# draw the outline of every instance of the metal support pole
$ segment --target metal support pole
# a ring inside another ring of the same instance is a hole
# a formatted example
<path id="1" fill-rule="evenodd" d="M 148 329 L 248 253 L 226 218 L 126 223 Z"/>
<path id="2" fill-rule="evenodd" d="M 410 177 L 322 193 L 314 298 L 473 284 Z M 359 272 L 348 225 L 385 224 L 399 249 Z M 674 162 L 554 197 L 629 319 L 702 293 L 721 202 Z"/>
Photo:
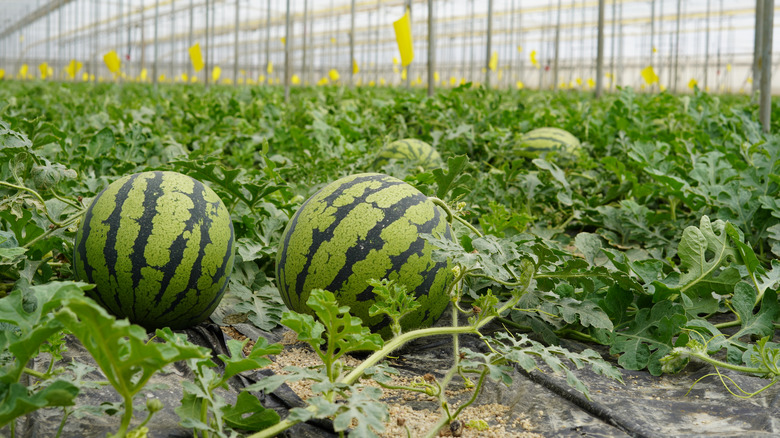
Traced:
<path id="1" fill-rule="evenodd" d="M 711 0 L 707 0 L 706 21 L 705 53 L 704 66 L 704 86 L 705 92 L 708 88 L 709 64 L 710 35 L 710 29 L 711 7 Z"/>
<path id="2" fill-rule="evenodd" d="M 50 56 L 51 52 L 51 14 L 47 14 L 46 19 L 46 41 L 47 39 L 45 50 L 45 62 L 51 62 Z M 56 65 L 51 68 L 56 69 Z"/>
<path id="3" fill-rule="evenodd" d="M 433 96 L 435 92 L 434 69 L 435 71 L 435 33 L 434 10 L 433 0 L 428 0 L 428 55 L 427 78 L 427 92 L 429 97 Z"/>
<path id="4" fill-rule="evenodd" d="M 617 65 L 617 69 L 613 78 L 616 87 L 622 84 L 622 79 L 624 67 L 623 65 L 624 57 L 624 47 L 623 24 L 623 3 L 621 2 L 619 6 L 618 13 L 618 42 Z"/>
<path id="5" fill-rule="evenodd" d="M 557 13 L 556 23 L 555 40 L 555 51 L 553 69 L 553 89 L 558 90 L 559 68 L 560 34 L 561 20 L 562 0 L 558 0 Z"/>
<path id="6" fill-rule="evenodd" d="M 171 19 L 170 42 L 170 47 L 171 51 L 169 68 L 170 66 L 170 80 L 173 81 L 176 76 L 175 69 L 176 47 L 176 41 L 174 37 L 176 33 L 175 10 L 174 1 L 171 1 Z"/>
<path id="7" fill-rule="evenodd" d="M 235 21 L 234 28 L 235 26 L 234 41 L 234 60 L 233 83 L 236 87 L 238 83 L 239 59 L 239 41 L 240 19 L 240 0 L 235 0 Z"/>
<path id="8" fill-rule="evenodd" d="M 210 31 L 210 19 L 209 21 L 210 13 L 210 4 L 212 0 L 205 0 L 205 45 L 204 80 L 204 84 L 207 89 L 209 85 L 211 56 L 210 54 L 211 50 Z"/>
<path id="9" fill-rule="evenodd" d="M 266 57 L 266 72 L 271 62 L 270 57 L 270 41 L 271 19 L 271 0 L 267 0 L 267 6 L 266 29 L 265 51 Z M 269 74 L 267 83 L 269 83 L 271 79 Z"/>
<path id="10" fill-rule="evenodd" d="M 413 18 L 412 11 L 412 0 L 406 0 L 406 4 L 405 9 L 409 11 L 409 16 L 410 26 L 411 28 L 412 18 Z M 411 76 L 410 66 L 404 67 L 402 66 L 402 70 L 404 68 L 407 70 L 406 73 L 406 79 L 405 83 L 407 88 L 410 87 L 411 83 Z"/>
<path id="11" fill-rule="evenodd" d="M 599 0 L 598 9 L 598 20 L 597 53 L 596 76 L 596 80 L 595 97 L 598 98 L 602 95 L 603 89 L 603 79 L 604 49 L 604 28 L 605 0 Z"/>
<path id="12" fill-rule="evenodd" d="M 676 30 L 675 42 L 674 65 L 673 85 L 672 90 L 676 92 L 678 85 L 678 79 L 679 71 L 678 73 L 679 63 L 679 50 L 681 15 L 681 0 L 677 0 L 677 5 Z"/>
<path id="13" fill-rule="evenodd" d="M 471 8 L 470 15 L 469 23 L 470 51 L 470 58 L 469 65 L 470 69 L 469 76 L 469 81 L 474 81 L 474 68 L 475 64 L 474 55 L 474 46 L 475 48 L 474 39 L 474 24 L 475 6 L 474 4 L 475 0 L 471 0 L 470 3 Z"/>
<path id="14" fill-rule="evenodd" d="M 763 35 L 762 28 L 764 22 L 763 19 L 763 14 L 764 0 L 756 0 L 755 20 L 754 39 L 754 53 L 752 69 L 752 94 L 754 95 L 758 91 L 761 77 L 761 70 L 760 61 Z"/>
<path id="15" fill-rule="evenodd" d="M 770 132 L 771 111 L 772 49 L 773 32 L 774 0 L 764 0 L 763 11 L 773 11 L 765 14 L 762 18 L 762 47 L 760 65 L 761 63 L 760 99 L 759 118 L 765 133 Z"/>
<path id="16" fill-rule="evenodd" d="M 349 47 L 349 62 L 350 82 L 350 86 L 354 87 L 355 83 L 355 74 L 353 64 L 355 61 L 355 0 L 351 0 L 350 19 Z"/>
<path id="17" fill-rule="evenodd" d="M 292 34 L 291 29 L 291 0 L 286 0 L 286 13 L 285 36 L 285 57 L 284 72 L 285 102 L 289 102 L 290 98 L 290 78 L 291 74 L 290 55 L 290 47 L 292 43 L 290 39 Z"/>
<path id="18" fill-rule="evenodd" d="M 307 59 L 308 29 L 309 25 L 308 20 L 308 0 L 304 0 L 303 37 L 303 44 L 302 67 L 301 75 L 304 83 L 305 84 L 307 80 L 307 76 L 308 72 L 307 67 Z"/>
<path id="19" fill-rule="evenodd" d="M 493 34 L 492 30 L 493 20 L 493 0 L 488 0 L 487 33 L 486 55 L 485 68 L 486 68 L 484 80 L 486 88 L 490 89 L 490 70 L 489 66 L 492 52 L 492 38 Z"/>
<path id="20" fill-rule="evenodd" d="M 380 81 L 379 74 L 379 14 L 380 0 L 377 0 L 376 8 L 377 10 L 377 23 L 375 29 L 375 59 L 374 63 L 375 69 L 375 73 L 374 82 L 378 85 Z"/>
<path id="21" fill-rule="evenodd" d="M 654 56 L 655 38 L 655 0 L 651 0 L 651 8 L 650 31 L 650 45 L 649 49 L 650 53 L 650 64 L 652 65 L 653 60 Z"/>
<path id="22" fill-rule="evenodd" d="M 159 4 L 159 0 L 155 0 L 155 7 L 154 30 L 154 49 L 153 72 L 153 83 L 156 89 L 158 82 L 158 69 L 159 49 L 158 44 Z"/>

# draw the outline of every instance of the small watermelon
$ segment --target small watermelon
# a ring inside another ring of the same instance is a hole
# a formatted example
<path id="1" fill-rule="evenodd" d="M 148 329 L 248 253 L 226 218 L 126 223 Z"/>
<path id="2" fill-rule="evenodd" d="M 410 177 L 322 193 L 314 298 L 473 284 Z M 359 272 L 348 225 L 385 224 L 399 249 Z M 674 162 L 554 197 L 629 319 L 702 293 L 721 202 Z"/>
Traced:
<path id="1" fill-rule="evenodd" d="M 525 157 L 534 158 L 551 153 L 569 156 L 573 156 L 579 154 L 580 145 L 580 141 L 573 135 L 567 131 L 557 128 L 545 127 L 535 129 L 523 134 L 519 141 L 518 145 L 515 149 L 518 154 Z"/>
<path id="2" fill-rule="evenodd" d="M 373 167 L 377 169 L 387 164 L 390 159 L 395 159 L 410 163 L 414 165 L 418 165 L 426 170 L 442 167 L 443 163 L 441 156 L 432 146 L 427 143 L 417 139 L 405 139 L 392 142 L 386 145 L 378 151 L 376 159 L 373 163 Z"/>
<path id="3" fill-rule="evenodd" d="M 364 173 L 342 178 L 326 186 L 307 200 L 290 220 L 282 236 L 277 256 L 276 276 L 281 296 L 288 308 L 297 312 L 313 314 L 306 304 L 312 289 L 319 288 L 333 292 L 339 304 L 349 306 L 352 314 L 361 318 L 367 327 L 386 338 L 390 335 L 389 319 L 381 315 L 369 317 L 369 309 L 376 298 L 367 280 L 387 278 L 398 282 L 415 295 L 421 307 L 401 320 L 402 329 L 407 330 L 429 326 L 439 318 L 450 300 L 445 289 L 452 276 L 451 267 L 447 262 L 434 262 L 431 256 L 434 247 L 420 236 L 425 233 L 453 239 L 452 231 L 445 217 L 445 213 L 416 188 L 391 176 L 375 173 Z"/>
<path id="4" fill-rule="evenodd" d="M 87 210 L 76 237 L 73 266 L 79 279 L 97 285 L 89 294 L 112 314 L 129 320 L 150 330 L 163 327 L 178 329 L 190 327 L 208 318 L 222 298 L 234 261 L 233 228 L 229 212 L 216 193 L 195 179 L 175 172 L 156 171 L 134 174 L 118 179 L 97 195 Z"/>

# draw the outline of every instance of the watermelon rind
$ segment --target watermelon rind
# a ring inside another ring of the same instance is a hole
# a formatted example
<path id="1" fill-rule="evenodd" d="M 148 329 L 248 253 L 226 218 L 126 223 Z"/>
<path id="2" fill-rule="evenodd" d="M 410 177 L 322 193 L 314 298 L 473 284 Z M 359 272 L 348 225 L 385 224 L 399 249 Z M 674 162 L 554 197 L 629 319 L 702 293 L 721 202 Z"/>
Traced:
<path id="1" fill-rule="evenodd" d="M 305 303 L 315 287 L 333 292 L 339 304 L 349 306 L 352 314 L 361 318 L 367 327 L 386 338 L 390 335 L 389 318 L 381 315 L 369 316 L 369 309 L 376 299 L 368 280 L 387 278 L 405 286 L 422 306 L 401 320 L 403 330 L 427 327 L 438 319 L 448 304 L 447 286 L 452 276 L 450 262 L 432 260 L 433 245 L 423 239 L 422 234 L 430 234 L 453 240 L 453 234 L 443 211 L 418 190 L 405 182 L 387 175 L 375 173 L 363 173 L 342 178 L 326 186 L 305 201 L 289 222 L 283 234 L 277 255 L 276 277 L 281 296 L 288 308 L 300 313 L 314 314 Z"/>
<path id="2" fill-rule="evenodd" d="M 397 140 L 387 144 L 378 151 L 372 166 L 376 170 L 389 163 L 392 158 L 402 162 L 421 167 L 425 170 L 429 170 L 442 167 L 443 161 L 438 151 L 429 144 L 421 140 L 412 138 Z"/>
<path id="3" fill-rule="evenodd" d="M 167 327 L 174 329 L 187 328 L 207 319 L 218 305 L 224 293 L 234 262 L 234 234 L 230 214 L 217 194 L 211 189 L 193 178 L 176 172 L 155 171 L 133 174 L 118 179 L 98 194 L 86 211 L 75 240 L 73 265 L 78 278 L 97 286 L 87 293 L 117 318 L 125 318 L 148 329 Z"/>
<path id="4" fill-rule="evenodd" d="M 581 144 L 578 138 L 567 131 L 559 128 L 549 127 L 545 127 L 532 130 L 522 135 L 514 151 L 519 155 L 534 158 L 551 153 L 561 154 L 567 156 L 573 156 L 579 153 Z"/>

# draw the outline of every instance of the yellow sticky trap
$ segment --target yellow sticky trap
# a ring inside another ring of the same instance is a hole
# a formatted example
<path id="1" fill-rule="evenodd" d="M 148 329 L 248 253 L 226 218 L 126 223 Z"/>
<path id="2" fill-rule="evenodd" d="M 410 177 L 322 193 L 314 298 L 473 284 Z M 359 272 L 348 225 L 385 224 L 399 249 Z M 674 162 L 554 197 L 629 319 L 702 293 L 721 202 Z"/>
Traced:
<path id="1" fill-rule="evenodd" d="M 331 37 L 331 42 L 332 44 L 336 44 L 337 41 L 335 37 Z"/>
<path id="2" fill-rule="evenodd" d="M 190 82 L 193 83 L 197 83 L 199 79 L 198 80 L 198 76 L 194 75 L 190 77 Z"/>
<path id="3" fill-rule="evenodd" d="M 111 73 L 118 73 L 121 66 L 121 62 L 117 53 L 113 49 L 104 55 L 103 59 L 105 64 Z"/>
<path id="4" fill-rule="evenodd" d="M 246 84 L 249 85 L 255 85 L 256 83 L 257 82 L 253 79 L 250 78 L 246 79 Z"/>
<path id="5" fill-rule="evenodd" d="M 160 74 L 158 77 L 158 82 L 164 83 L 166 80 L 166 76 L 164 74 Z"/>
<path id="6" fill-rule="evenodd" d="M 232 79 L 228 78 L 223 78 L 221 82 L 225 85 L 232 85 Z"/>
<path id="7" fill-rule="evenodd" d="M 398 58 L 394 56 L 392 59 L 393 66 L 394 65 L 400 64 L 399 63 L 399 62 Z"/>
<path id="8" fill-rule="evenodd" d="M 665 85 L 661 84 L 659 86 L 660 91 L 664 92 L 667 88 Z"/>
<path id="9" fill-rule="evenodd" d="M 360 69 L 358 64 L 356 60 L 354 59 L 353 58 L 352 73 L 355 74 L 359 73 Z"/>
<path id="10" fill-rule="evenodd" d="M 487 72 L 487 70 L 484 66 L 482 69 L 481 67 L 481 71 L 483 74 Z"/>
<path id="11" fill-rule="evenodd" d="M 44 62 L 38 65 L 39 68 L 41 79 L 45 80 L 48 76 L 47 76 L 49 68 L 48 67 L 48 63 Z"/>
<path id="12" fill-rule="evenodd" d="M 499 70 L 497 76 L 498 80 L 501 80 L 503 76 L 503 70 Z"/>
<path id="13" fill-rule="evenodd" d="M 258 78 L 258 83 L 261 84 L 265 83 L 266 77 L 264 75 L 260 75 Z"/>
<path id="14" fill-rule="evenodd" d="M 518 80 L 516 83 L 516 88 L 519 89 L 523 89 L 524 87 L 524 83 L 522 81 Z"/>
<path id="15" fill-rule="evenodd" d="M 439 72 L 434 72 L 434 73 L 433 77 L 435 82 L 439 82 L 440 80 L 440 76 Z"/>
<path id="16" fill-rule="evenodd" d="M 317 83 L 318 86 L 323 86 L 328 84 L 329 82 L 328 78 L 326 77 L 322 77 Z"/>
<path id="17" fill-rule="evenodd" d="M 5 74 L 5 70 L 1 68 L 0 69 L 0 80 L 2 80 L 4 78 Z"/>
<path id="18" fill-rule="evenodd" d="M 652 49 L 653 54 L 654 53 L 657 53 L 657 48 L 654 46 Z"/>
<path id="19" fill-rule="evenodd" d="M 403 68 L 402 72 L 401 73 L 401 79 L 404 81 L 406 81 L 407 77 L 407 68 Z"/>
<path id="20" fill-rule="evenodd" d="M 748 77 L 747 79 L 747 83 L 750 84 L 754 83 L 753 82 L 753 78 L 752 77 Z"/>
<path id="21" fill-rule="evenodd" d="M 494 51 L 491 56 L 491 57 L 489 61 L 489 69 L 494 72 L 497 68 L 498 64 L 498 52 Z"/>
<path id="22" fill-rule="evenodd" d="M 246 76 L 246 70 L 244 69 L 240 69 L 239 71 L 240 75 L 245 76 Z"/>
<path id="23" fill-rule="evenodd" d="M 291 82 L 293 85 L 297 85 L 300 84 L 300 79 L 298 75 L 294 74 L 291 78 Z"/>
<path id="24" fill-rule="evenodd" d="M 148 74 L 148 70 L 145 68 L 143 68 L 140 72 L 139 77 L 141 81 L 146 81 L 147 79 Z"/>
<path id="25" fill-rule="evenodd" d="M 641 70 L 641 75 L 645 82 L 649 85 L 657 83 L 659 79 L 652 66 L 652 64 Z"/>
<path id="26" fill-rule="evenodd" d="M 464 78 L 463 76 L 460 80 L 460 85 L 463 85 L 467 83 L 465 76 Z"/>
<path id="27" fill-rule="evenodd" d="M 451 76 L 449 81 L 451 86 L 456 86 L 457 84 L 457 79 L 453 76 Z"/>
<path id="28" fill-rule="evenodd" d="M 189 80 L 189 78 L 187 74 L 186 73 L 182 73 L 180 77 L 183 82 L 188 82 Z"/>
<path id="29" fill-rule="evenodd" d="M 697 80 L 693 78 L 689 81 L 688 86 L 690 89 L 694 89 L 698 84 Z"/>
<path id="30" fill-rule="evenodd" d="M 383 86 L 386 85 L 386 80 L 384 78 L 380 78 L 380 80 L 379 84 Z"/>
<path id="31" fill-rule="evenodd" d="M 591 88 L 591 89 L 595 87 L 595 82 L 593 78 L 588 78 L 587 83 L 589 88 Z"/>
<path id="32" fill-rule="evenodd" d="M 286 39 L 285 37 L 281 37 L 280 40 L 282 45 L 286 45 Z"/>
<path id="33" fill-rule="evenodd" d="M 235 82 L 239 85 L 244 85 L 244 78 L 238 78 L 238 82 Z"/>
<path id="34" fill-rule="evenodd" d="M 338 81 L 340 78 L 339 72 L 335 69 L 331 69 L 328 74 L 329 77 L 331 81 Z"/>
<path id="35" fill-rule="evenodd" d="M 393 66 L 393 71 L 396 75 L 397 74 L 399 73 L 399 70 L 397 66 Z"/>
<path id="36" fill-rule="evenodd" d="M 522 46 L 520 45 L 518 45 L 517 48 L 518 53 L 521 53 L 523 50 Z"/>
<path id="37" fill-rule="evenodd" d="M 532 64 L 534 66 L 538 68 L 540 67 L 538 62 L 536 58 L 537 53 L 536 50 L 532 50 L 529 56 L 530 61 Z"/>
<path id="38" fill-rule="evenodd" d="M 732 66 L 729 62 L 726 66 L 726 70 L 729 72 L 731 71 L 732 67 Z"/>
<path id="39" fill-rule="evenodd" d="M 414 58 L 413 44 L 411 31 L 410 12 L 408 8 L 405 13 L 399 20 L 393 22 L 397 43 L 401 57 L 401 62 L 404 67 L 410 65 Z"/>
<path id="40" fill-rule="evenodd" d="M 358 80 L 356 82 L 356 86 L 362 86 L 362 78 L 358 78 Z"/>
<path id="41" fill-rule="evenodd" d="M 273 64 L 270 60 L 268 63 L 267 70 L 267 74 L 271 75 L 272 73 L 273 75 Z"/>
<path id="42" fill-rule="evenodd" d="M 578 77 L 577 79 L 576 77 L 576 83 L 578 86 L 582 86 L 583 83 L 582 79 Z"/>
<path id="43" fill-rule="evenodd" d="M 212 78 L 214 82 L 217 82 L 219 79 L 221 75 L 221 68 L 218 66 L 214 66 L 213 70 L 212 71 Z"/>
<path id="44" fill-rule="evenodd" d="M 195 72 L 200 72 L 204 68 L 205 64 L 204 65 L 201 49 L 199 43 L 195 43 L 194 45 L 189 48 L 189 54 L 192 65 Z"/>
<path id="45" fill-rule="evenodd" d="M 23 79 L 25 79 L 27 76 L 29 70 L 29 66 L 25 63 L 26 64 L 22 64 L 19 70 L 19 76 Z"/>
<path id="46" fill-rule="evenodd" d="M 76 75 L 78 72 L 82 67 L 83 66 L 81 62 L 79 62 L 74 59 L 72 59 L 66 69 L 66 71 L 68 75 L 71 79 L 75 79 Z"/>
<path id="47" fill-rule="evenodd" d="M 82 75 L 82 81 L 86 82 L 87 81 L 89 80 L 89 76 L 88 73 L 84 72 Z"/>
<path id="48" fill-rule="evenodd" d="M 371 87 L 374 87 L 376 84 L 374 80 L 371 80 L 368 85 Z"/>

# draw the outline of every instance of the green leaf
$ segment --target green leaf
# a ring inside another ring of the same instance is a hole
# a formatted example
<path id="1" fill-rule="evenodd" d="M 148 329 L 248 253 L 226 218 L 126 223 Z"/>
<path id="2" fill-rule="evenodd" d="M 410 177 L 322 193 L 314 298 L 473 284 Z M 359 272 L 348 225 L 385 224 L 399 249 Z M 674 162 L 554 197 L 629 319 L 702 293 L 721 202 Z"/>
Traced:
<path id="1" fill-rule="evenodd" d="M 115 137 L 113 132 L 110 128 L 106 127 L 96 133 L 89 142 L 87 149 L 88 156 L 94 158 L 104 156 L 115 147 Z"/>
<path id="2" fill-rule="evenodd" d="M 401 332 L 400 320 L 405 316 L 417 309 L 421 304 L 417 302 L 414 296 L 407 291 L 405 286 L 397 284 L 394 280 L 383 279 L 380 281 L 372 279 L 367 282 L 373 287 L 373 291 L 377 297 L 376 301 L 372 305 L 369 310 L 369 315 L 373 317 L 380 314 L 385 314 L 393 321 L 391 327 L 394 336 L 398 336 Z"/>
<path id="3" fill-rule="evenodd" d="M 307 306 L 313 310 L 324 326 L 329 345 L 332 345 L 336 352 L 333 358 L 338 358 L 344 354 L 354 351 L 371 351 L 380 349 L 383 344 L 380 334 L 371 333 L 369 329 L 363 326 L 360 318 L 351 316 L 348 312 L 349 306 L 339 306 L 333 293 L 319 289 L 313 289 L 307 301 Z"/>
<path id="4" fill-rule="evenodd" d="M 731 300 L 734 309 L 741 321 L 741 326 L 739 331 L 730 337 L 730 339 L 737 340 L 744 336 L 749 335 L 766 336 L 774 333 L 773 323 L 780 314 L 780 304 L 777 299 L 777 295 L 775 291 L 770 288 L 766 291 L 762 300 L 760 310 L 754 314 L 756 295 L 755 289 L 749 284 L 744 282 L 739 282 L 734 289 L 734 295 Z"/>
<path id="5" fill-rule="evenodd" d="M 610 354 L 620 354 L 618 362 L 624 368 L 634 370 L 640 370 L 647 367 L 652 375 L 661 375 L 661 369 L 660 358 L 664 357 L 672 348 L 672 338 L 679 333 L 680 329 L 687 321 L 681 305 L 667 301 L 657 302 L 652 308 L 643 308 L 639 309 L 630 324 L 623 330 L 612 332 Z"/>
<path id="6" fill-rule="evenodd" d="M 248 357 L 244 357 L 243 352 L 243 347 L 247 344 L 248 338 L 242 342 L 232 339 L 227 341 L 227 346 L 231 356 L 220 354 L 217 357 L 224 363 L 225 369 L 221 380 L 225 381 L 238 374 L 245 371 L 263 368 L 271 364 L 273 362 L 265 356 L 279 354 L 283 349 L 282 344 L 269 344 L 265 338 L 259 337 L 255 343 Z"/>
<path id="7" fill-rule="evenodd" d="M 735 251 L 728 243 L 728 235 L 725 230 L 726 223 L 719 220 L 711 223 L 707 216 L 702 216 L 699 227 L 688 226 L 684 231 L 678 249 L 681 268 L 683 272 L 680 278 L 680 289 L 685 290 L 715 273 L 717 268 L 729 259 L 733 260 L 737 257 Z"/>
<path id="8" fill-rule="evenodd" d="M 469 184 L 473 181 L 473 177 L 469 174 L 463 173 L 468 166 L 468 157 L 464 155 L 448 157 L 447 164 L 448 169 L 446 173 L 441 169 L 436 169 L 432 170 L 437 186 L 436 196 L 441 199 L 445 199 L 446 195 L 452 191 L 451 198 L 455 199 L 469 192 L 470 190 Z"/>
<path id="9" fill-rule="evenodd" d="M 17 382 L 9 383 L 0 381 L 0 427 L 2 427 L 19 417 L 30 413 L 42 408 L 51 407 L 72 406 L 79 391 L 78 387 L 68 382 L 61 380 L 56 380 L 45 386 L 34 391 Z"/>
<path id="10" fill-rule="evenodd" d="M 173 362 L 188 359 L 204 359 L 209 357 L 209 350 L 183 341 L 180 337 L 174 337 L 170 329 L 158 330 L 157 335 L 163 339 L 176 340 L 178 342 L 148 342 L 145 330 L 139 326 L 130 324 L 127 320 L 117 320 L 102 307 L 87 297 L 70 297 L 64 307 L 56 314 L 56 318 L 79 339 L 92 356 L 110 383 L 125 400 L 129 399 L 142 389 L 154 374 Z"/>
<path id="11" fill-rule="evenodd" d="M 382 389 L 374 387 L 358 385 L 353 387 L 352 391 L 345 404 L 341 406 L 333 422 L 334 430 L 338 432 L 344 431 L 353 426 L 353 420 L 357 420 L 357 424 L 350 433 L 360 437 L 376 437 L 385 429 L 384 424 L 389 418 L 389 413 L 386 405 L 378 401 L 382 394 Z"/>
<path id="12" fill-rule="evenodd" d="M 570 324 L 578 322 L 585 327 L 591 327 L 609 330 L 613 330 L 613 325 L 609 317 L 601 307 L 595 303 L 590 301 L 579 301 L 572 298 L 566 297 L 561 299 L 558 303 L 561 315 L 566 322 Z"/>
<path id="13" fill-rule="evenodd" d="M 226 424 L 231 427 L 238 429 L 252 431 L 257 431 L 265 429 L 279 422 L 280 418 L 277 412 L 272 409 L 266 409 L 258 399 L 253 395 L 246 391 L 242 391 L 238 396 L 235 406 L 226 406 L 222 408 L 223 416 Z"/>
<path id="14" fill-rule="evenodd" d="M 583 254 L 590 265 L 595 265 L 595 259 L 597 255 L 601 254 L 602 245 L 600 237 L 595 234 L 582 232 L 575 235 L 575 247 Z"/>

